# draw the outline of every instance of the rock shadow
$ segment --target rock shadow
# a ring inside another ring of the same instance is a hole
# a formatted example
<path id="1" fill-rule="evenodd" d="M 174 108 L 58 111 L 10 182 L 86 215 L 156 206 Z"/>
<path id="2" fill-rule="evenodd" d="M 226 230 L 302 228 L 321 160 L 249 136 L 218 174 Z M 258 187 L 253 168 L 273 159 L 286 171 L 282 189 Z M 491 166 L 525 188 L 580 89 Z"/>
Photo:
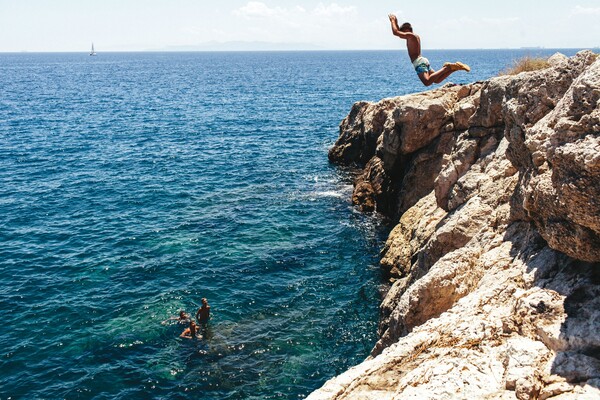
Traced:
<path id="1" fill-rule="evenodd" d="M 524 324 L 530 324 L 528 333 L 533 335 L 555 353 L 549 372 L 564 378 L 569 383 L 582 385 L 586 384 L 600 389 L 600 263 L 593 263 L 577 260 L 550 248 L 532 223 L 524 222 L 515 222 L 507 231 L 504 239 L 513 243 L 511 255 L 525 264 L 527 274 L 533 275 L 533 285 L 524 289 L 543 289 L 548 296 L 528 296 L 523 307 L 529 314 Z M 553 320 L 560 329 L 552 329 Z M 545 301 L 544 298 L 552 298 L 557 301 Z M 520 329 L 528 330 L 521 325 Z"/>

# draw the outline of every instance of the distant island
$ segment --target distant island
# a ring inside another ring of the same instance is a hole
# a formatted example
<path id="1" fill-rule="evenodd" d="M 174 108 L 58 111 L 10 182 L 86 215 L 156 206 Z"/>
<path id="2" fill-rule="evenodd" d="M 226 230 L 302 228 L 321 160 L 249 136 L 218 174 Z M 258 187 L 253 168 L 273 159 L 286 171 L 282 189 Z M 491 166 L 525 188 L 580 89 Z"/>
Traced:
<path id="1" fill-rule="evenodd" d="M 212 41 L 193 45 L 166 46 L 158 49 L 148 49 L 148 51 L 290 51 L 313 50 L 321 50 L 321 47 L 310 43 L 287 43 L 283 42 L 279 43 L 275 42 L 249 41 L 229 41 L 225 42 Z"/>

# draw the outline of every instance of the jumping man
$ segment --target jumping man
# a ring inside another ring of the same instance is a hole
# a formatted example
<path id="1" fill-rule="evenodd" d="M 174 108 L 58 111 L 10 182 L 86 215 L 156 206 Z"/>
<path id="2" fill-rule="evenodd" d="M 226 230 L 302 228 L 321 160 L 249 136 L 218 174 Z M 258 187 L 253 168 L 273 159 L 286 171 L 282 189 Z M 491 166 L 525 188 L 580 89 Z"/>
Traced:
<path id="1" fill-rule="evenodd" d="M 440 83 L 455 71 L 461 70 L 470 71 L 470 67 L 462 62 L 449 63 L 445 63 L 441 69 L 437 72 L 432 69 L 427 59 L 421 55 L 421 50 L 420 37 L 414 33 L 410 23 L 405 23 L 401 26 L 398 25 L 397 17 L 390 13 L 389 18 L 391 23 L 392 31 L 394 35 L 406 40 L 407 44 L 408 53 L 412 63 L 420 79 L 425 86 L 429 86 L 434 83 Z"/>

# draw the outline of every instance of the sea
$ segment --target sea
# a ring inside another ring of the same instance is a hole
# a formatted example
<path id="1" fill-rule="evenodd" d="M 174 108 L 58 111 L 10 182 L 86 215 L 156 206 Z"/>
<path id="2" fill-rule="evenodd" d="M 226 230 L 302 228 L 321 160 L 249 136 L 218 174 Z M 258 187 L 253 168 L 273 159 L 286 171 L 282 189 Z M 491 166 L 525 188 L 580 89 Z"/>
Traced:
<path id="1" fill-rule="evenodd" d="M 361 214 L 350 202 L 354 170 L 329 164 L 326 154 L 338 136 L 338 126 L 356 100 L 374 101 L 424 90 L 404 51 L 318 51 L 308 52 L 118 53 L 4 53 L 0 54 L 0 352 L 0 399 L 300 399 L 329 379 L 364 360 L 377 340 L 378 305 L 387 286 L 377 258 L 391 226 L 378 214 Z M 459 84 L 491 78 L 525 55 L 552 55 L 555 49 L 425 51 L 435 70 L 447 61 L 464 61 L 472 67 L 472 73 L 457 72 L 447 80 Z M 211 318 L 197 341 L 178 337 L 186 326 L 169 319 L 181 310 L 194 315 L 202 298 L 209 299 Z M 559 50 L 572 56 L 576 49 Z"/>

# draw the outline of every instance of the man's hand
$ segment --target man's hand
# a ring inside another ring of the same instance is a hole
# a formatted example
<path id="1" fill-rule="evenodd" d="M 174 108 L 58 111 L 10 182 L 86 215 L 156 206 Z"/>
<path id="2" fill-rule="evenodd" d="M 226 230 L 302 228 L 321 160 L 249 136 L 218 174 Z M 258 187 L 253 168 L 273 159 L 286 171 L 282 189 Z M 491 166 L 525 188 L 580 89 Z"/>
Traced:
<path id="1" fill-rule="evenodd" d="M 390 20 L 392 28 L 392 31 L 394 35 L 398 36 L 399 30 L 397 18 L 394 14 L 389 14 L 388 16 Z"/>

